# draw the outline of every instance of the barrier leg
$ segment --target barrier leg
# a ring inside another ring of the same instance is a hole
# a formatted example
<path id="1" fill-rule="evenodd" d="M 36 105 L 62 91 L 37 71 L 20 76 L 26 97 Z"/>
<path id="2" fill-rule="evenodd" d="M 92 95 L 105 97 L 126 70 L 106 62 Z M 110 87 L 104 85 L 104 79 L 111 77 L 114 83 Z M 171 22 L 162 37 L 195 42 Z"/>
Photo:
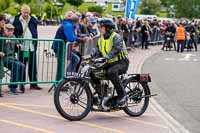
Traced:
<path id="1" fill-rule="evenodd" d="M 2 90 L 2 85 L 0 85 L 0 97 L 3 97 Z M 2 82 L 2 79 L 0 79 L 0 82 Z"/>
<path id="2" fill-rule="evenodd" d="M 48 91 L 48 93 L 52 93 L 50 92 L 54 89 L 55 91 L 56 86 L 57 86 L 55 82 Z"/>

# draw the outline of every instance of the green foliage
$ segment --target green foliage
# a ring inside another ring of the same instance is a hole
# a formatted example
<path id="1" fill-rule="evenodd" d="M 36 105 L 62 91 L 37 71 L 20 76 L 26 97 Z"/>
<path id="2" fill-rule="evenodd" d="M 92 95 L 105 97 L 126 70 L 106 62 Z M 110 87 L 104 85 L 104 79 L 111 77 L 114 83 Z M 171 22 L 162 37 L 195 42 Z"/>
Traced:
<path id="1" fill-rule="evenodd" d="M 0 0 L 0 11 L 3 10 L 7 9 L 10 5 L 10 0 Z"/>
<path id="2" fill-rule="evenodd" d="M 64 4 L 68 1 L 64 0 L 57 0 L 57 1 L 62 3 Z"/>
<path id="3" fill-rule="evenodd" d="M 157 13 L 160 9 L 160 4 L 161 4 L 160 0 L 142 0 L 141 8 L 142 10 L 141 9 L 141 14 L 153 15 Z"/>
<path id="4" fill-rule="evenodd" d="M 31 0 L 14 0 L 16 3 L 21 4 L 27 4 L 31 2 Z"/>
<path id="5" fill-rule="evenodd" d="M 160 0 L 162 5 L 166 7 L 170 7 L 168 6 L 173 5 L 176 0 Z"/>
<path id="6" fill-rule="evenodd" d="M 88 8 L 88 11 L 92 12 L 96 12 L 102 14 L 103 12 L 103 8 L 100 6 L 92 6 Z"/>
<path id="7" fill-rule="evenodd" d="M 55 18 L 58 16 L 59 16 L 59 11 L 57 6 L 54 6 L 54 5 L 47 2 L 45 2 L 42 7 L 42 11 L 47 13 L 47 18 L 52 18 L 50 17 Z"/>
<path id="8" fill-rule="evenodd" d="M 65 1 L 71 5 L 78 7 L 82 4 L 83 4 L 84 0 L 67 0 Z"/>
<path id="9" fill-rule="evenodd" d="M 197 17 L 195 18 L 200 18 L 200 13 L 199 15 L 200 7 L 200 1 L 198 0 L 185 0 L 184 2 L 181 0 L 176 0 L 175 5 L 176 13 L 176 17 L 183 17 L 192 18 Z"/>
<path id="10" fill-rule="evenodd" d="M 157 13 L 156 15 L 159 17 L 163 18 L 167 18 L 168 17 L 168 13 Z"/>
<path id="11" fill-rule="evenodd" d="M 39 14 L 40 9 L 39 8 L 39 2 L 38 4 L 37 0 L 32 0 L 30 4 L 27 5 L 29 5 L 31 9 L 31 13 L 34 14 Z"/>
<path id="12" fill-rule="evenodd" d="M 2 12 L 4 13 L 8 13 L 12 15 L 15 15 L 19 12 L 17 10 L 11 7 L 8 8 Z"/>

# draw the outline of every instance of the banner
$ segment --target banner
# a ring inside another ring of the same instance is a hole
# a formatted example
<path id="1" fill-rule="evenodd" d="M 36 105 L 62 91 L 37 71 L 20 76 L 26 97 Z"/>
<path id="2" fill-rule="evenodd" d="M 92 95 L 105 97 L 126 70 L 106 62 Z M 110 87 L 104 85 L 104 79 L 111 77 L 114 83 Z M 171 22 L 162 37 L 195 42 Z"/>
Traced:
<path id="1" fill-rule="evenodd" d="M 140 0 L 126 0 L 126 8 L 125 12 L 126 10 L 125 14 L 126 18 L 130 19 L 134 19 L 135 17 L 136 12 L 139 4 Z"/>

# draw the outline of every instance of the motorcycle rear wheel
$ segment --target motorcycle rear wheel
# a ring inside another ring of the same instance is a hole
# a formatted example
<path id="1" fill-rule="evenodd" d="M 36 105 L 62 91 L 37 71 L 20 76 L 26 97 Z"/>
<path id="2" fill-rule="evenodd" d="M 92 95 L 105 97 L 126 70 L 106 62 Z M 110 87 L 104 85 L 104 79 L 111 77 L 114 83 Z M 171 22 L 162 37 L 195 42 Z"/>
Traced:
<path id="1" fill-rule="evenodd" d="M 148 95 L 149 95 L 150 91 L 147 83 L 143 83 L 136 81 L 131 81 L 131 80 L 126 84 L 125 88 L 127 96 L 128 94 L 128 99 L 127 106 L 123 109 L 125 113 L 129 115 L 130 116 L 134 117 L 138 117 L 142 115 L 146 110 L 149 104 L 149 97 L 144 97 Z M 135 86 L 133 85 L 134 83 L 135 85 Z M 140 108 L 137 108 L 138 107 Z"/>

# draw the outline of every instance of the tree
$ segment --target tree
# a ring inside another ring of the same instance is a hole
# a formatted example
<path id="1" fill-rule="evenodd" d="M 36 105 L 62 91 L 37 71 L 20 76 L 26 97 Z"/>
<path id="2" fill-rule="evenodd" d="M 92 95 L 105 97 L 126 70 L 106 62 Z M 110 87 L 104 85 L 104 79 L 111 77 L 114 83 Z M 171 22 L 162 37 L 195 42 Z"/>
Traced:
<path id="1" fill-rule="evenodd" d="M 103 13 L 103 9 L 102 6 L 92 6 L 88 8 L 88 11 L 92 12 L 96 12 L 102 14 Z"/>
<path id="2" fill-rule="evenodd" d="M 153 15 L 157 13 L 160 9 L 160 4 L 161 4 L 160 0 L 142 0 L 141 8 L 142 10 L 141 9 L 141 14 Z"/>
<path id="3" fill-rule="evenodd" d="M 14 0 L 15 2 L 19 4 L 23 4 L 23 3 L 27 4 L 31 2 L 31 0 Z"/>
<path id="4" fill-rule="evenodd" d="M 71 5 L 78 7 L 85 1 L 83 0 L 67 0 L 65 1 Z"/>
<path id="5" fill-rule="evenodd" d="M 2 11 L 6 9 L 10 6 L 10 0 L 0 0 L 0 11 Z"/>
<path id="6" fill-rule="evenodd" d="M 29 5 L 31 9 L 31 13 L 34 14 L 39 14 L 40 11 L 39 6 L 38 0 L 32 0 L 31 3 L 27 4 Z"/>
<path id="7" fill-rule="evenodd" d="M 177 1 L 175 0 L 160 0 L 162 5 L 166 7 L 169 7 L 171 5 L 175 5 L 173 4 Z"/>
<path id="8" fill-rule="evenodd" d="M 42 11 L 47 13 L 47 18 L 57 18 L 55 17 L 59 16 L 58 7 L 56 6 L 52 6 L 54 5 L 47 2 L 45 2 L 42 7 Z"/>
<path id="9" fill-rule="evenodd" d="M 185 0 L 184 2 L 181 0 L 176 0 L 175 5 L 176 13 L 176 17 L 185 17 L 189 18 L 200 17 L 199 10 L 200 12 L 200 1 L 198 0 Z"/>

